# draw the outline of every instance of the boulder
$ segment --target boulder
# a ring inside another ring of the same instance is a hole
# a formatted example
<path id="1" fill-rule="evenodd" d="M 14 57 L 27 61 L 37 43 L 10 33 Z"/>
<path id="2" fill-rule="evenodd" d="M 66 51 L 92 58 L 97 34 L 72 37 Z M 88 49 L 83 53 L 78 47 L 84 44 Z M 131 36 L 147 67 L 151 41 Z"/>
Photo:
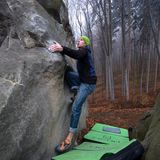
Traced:
<path id="1" fill-rule="evenodd" d="M 64 25 L 63 26 L 64 30 L 68 33 L 68 37 L 74 36 L 72 34 L 72 30 L 69 23 L 68 10 L 65 4 L 66 2 L 62 0 L 46 0 L 48 1 L 41 0 L 37 0 L 46 10 L 46 11 L 60 23 Z"/>
<path id="2" fill-rule="evenodd" d="M 67 37 L 67 33 L 64 31 L 63 26 L 58 23 L 50 16 L 48 14 L 38 2 L 34 0 L 28 0 L 30 1 L 24 0 L 19 1 L 17 0 L 6 0 L 8 6 L 12 13 L 11 12 L 12 19 L 13 19 L 16 26 L 16 34 L 17 32 L 19 38 L 25 47 L 30 48 L 37 46 L 45 46 L 53 42 L 54 39 L 62 43 L 66 43 L 65 40 L 67 40 L 62 38 L 63 36 Z"/>
<path id="3" fill-rule="evenodd" d="M 9 28 L 11 25 L 11 21 L 9 9 L 7 6 L 7 4 L 5 0 L 1 0 L 0 3 L 0 47 L 3 41 L 4 41 L 8 33 Z"/>
<path id="4" fill-rule="evenodd" d="M 7 25 L 7 35 L 0 48 L 0 160 L 49 160 L 55 154 L 54 147 L 64 139 L 68 131 L 70 118 L 71 108 L 70 98 L 71 94 L 66 83 L 65 84 L 64 76 L 66 65 L 65 57 L 58 53 L 51 53 L 46 47 L 55 40 L 60 42 L 64 45 L 71 45 L 72 36 L 68 42 L 68 35 L 64 30 L 63 26 L 50 16 L 38 2 L 34 0 L 2 0 L 4 8 L 3 16 L 6 18 L 9 12 L 9 18 L 12 25 Z M 85 126 L 85 117 L 87 109 L 85 105 L 84 105 L 80 122 L 79 129 L 84 128 Z"/>
<path id="5" fill-rule="evenodd" d="M 160 154 L 159 150 L 160 148 L 160 94 L 159 94 L 156 101 L 155 105 L 152 110 L 144 115 L 139 122 L 139 123 L 136 128 L 135 135 L 135 137 L 139 139 L 141 141 L 145 148 L 145 154 L 143 158 L 143 159 L 148 160 L 159 160 Z"/>

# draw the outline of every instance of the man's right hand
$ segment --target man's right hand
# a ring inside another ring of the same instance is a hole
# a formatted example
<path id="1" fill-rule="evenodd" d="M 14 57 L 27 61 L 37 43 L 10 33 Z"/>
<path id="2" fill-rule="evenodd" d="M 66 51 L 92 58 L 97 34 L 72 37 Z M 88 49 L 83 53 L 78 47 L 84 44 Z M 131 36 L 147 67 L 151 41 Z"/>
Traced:
<path id="1" fill-rule="evenodd" d="M 59 44 L 60 43 L 54 42 L 54 44 L 52 44 L 49 48 L 50 51 L 53 52 L 62 52 L 63 51 L 63 47 Z"/>

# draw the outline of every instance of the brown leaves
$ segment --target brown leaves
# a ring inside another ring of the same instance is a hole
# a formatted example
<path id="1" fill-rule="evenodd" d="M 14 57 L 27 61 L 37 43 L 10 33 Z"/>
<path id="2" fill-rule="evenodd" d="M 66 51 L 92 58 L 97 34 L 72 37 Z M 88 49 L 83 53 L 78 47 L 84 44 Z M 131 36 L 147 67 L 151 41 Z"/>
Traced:
<path id="1" fill-rule="evenodd" d="M 79 133 L 78 143 L 79 141 L 79 143 L 83 141 L 83 137 L 91 128 L 96 122 L 102 123 L 115 126 L 124 128 L 128 129 L 130 127 L 135 127 L 138 122 L 143 115 L 145 113 L 149 111 L 154 105 L 156 94 L 152 93 L 147 95 L 147 94 L 142 96 L 134 95 L 131 100 L 127 102 L 123 99 L 120 99 L 114 102 L 105 101 L 101 101 L 101 103 L 97 104 L 90 104 L 89 109 L 89 114 L 86 120 L 87 126 L 87 128 L 83 130 Z"/>

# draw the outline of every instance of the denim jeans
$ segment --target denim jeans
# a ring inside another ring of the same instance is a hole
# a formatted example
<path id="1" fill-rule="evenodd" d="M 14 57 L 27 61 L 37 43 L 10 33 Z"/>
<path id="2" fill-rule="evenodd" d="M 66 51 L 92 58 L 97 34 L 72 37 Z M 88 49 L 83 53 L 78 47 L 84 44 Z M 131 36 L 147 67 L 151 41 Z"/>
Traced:
<path id="1" fill-rule="evenodd" d="M 79 122 L 79 120 L 81 113 L 82 106 L 88 96 L 89 95 L 95 90 L 96 86 L 95 84 L 81 83 L 79 77 L 78 73 L 74 72 L 68 72 L 66 76 L 68 84 L 70 88 L 77 86 L 78 87 L 79 85 L 79 87 L 76 98 L 75 99 L 72 105 L 72 111 L 70 123 L 70 129 L 69 131 L 73 133 L 75 133 L 77 131 L 77 127 Z"/>

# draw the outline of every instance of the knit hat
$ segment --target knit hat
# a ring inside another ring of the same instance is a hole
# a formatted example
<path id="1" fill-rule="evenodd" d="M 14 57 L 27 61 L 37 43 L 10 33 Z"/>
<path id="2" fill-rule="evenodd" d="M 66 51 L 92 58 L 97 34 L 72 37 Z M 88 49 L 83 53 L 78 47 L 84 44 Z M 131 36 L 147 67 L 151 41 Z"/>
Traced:
<path id="1" fill-rule="evenodd" d="M 90 39 L 86 36 L 81 36 L 81 38 L 85 43 L 88 47 L 90 44 Z"/>

